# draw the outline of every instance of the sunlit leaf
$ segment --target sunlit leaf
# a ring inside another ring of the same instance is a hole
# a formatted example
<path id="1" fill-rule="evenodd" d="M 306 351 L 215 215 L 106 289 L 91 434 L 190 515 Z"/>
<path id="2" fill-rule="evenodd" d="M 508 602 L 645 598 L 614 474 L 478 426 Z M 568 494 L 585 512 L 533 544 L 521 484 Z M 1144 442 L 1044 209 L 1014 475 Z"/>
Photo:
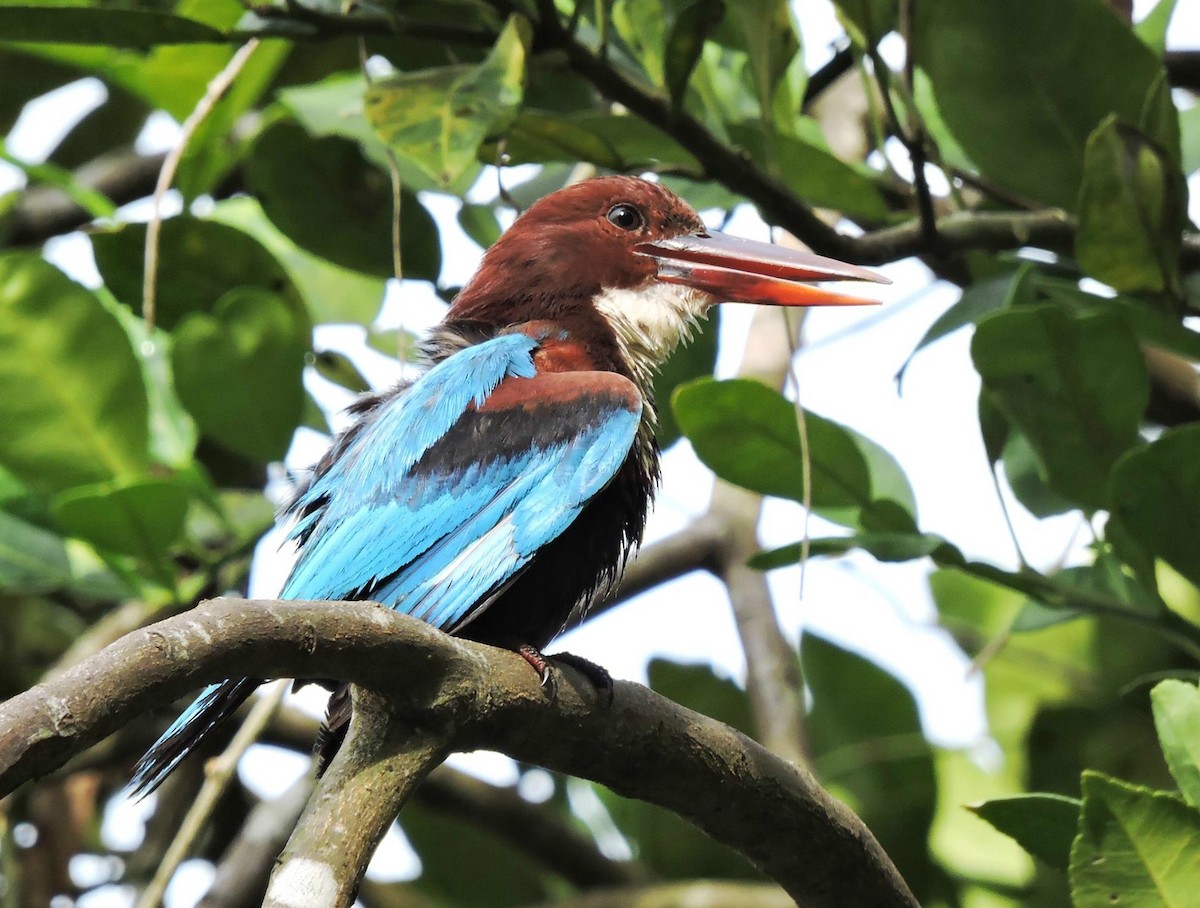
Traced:
<path id="1" fill-rule="evenodd" d="M 141 475 L 148 467 L 148 406 L 142 376 L 129 340 L 113 314 L 90 292 L 32 253 L 10 253 L 0 256 L 0 463 L 32 488 L 53 491 L 116 477 Z"/>
<path id="2" fill-rule="evenodd" d="M 521 102 L 529 24 L 518 16 L 511 17 L 490 55 L 478 66 L 453 66 L 402 74 L 372 85 L 365 95 L 365 110 L 370 122 L 397 157 L 405 160 L 441 188 L 461 193 L 469 186 L 479 166 L 475 156 L 487 135 L 503 130 Z"/>
<path id="3" fill-rule="evenodd" d="M 1086 273 L 1120 291 L 1179 292 L 1179 247 L 1184 216 L 1183 191 L 1176 164 L 1161 149 L 1137 131 L 1108 117 L 1088 139 L 1079 206 L 1079 227 L 1075 248 L 1078 261 Z"/>
<path id="4" fill-rule="evenodd" d="M 159 561 L 178 539 L 182 531 L 188 504 L 187 492 L 178 482 L 164 479 L 129 480 L 74 488 L 59 494 L 54 501 L 54 515 L 59 525 L 67 534 L 87 540 L 102 549 L 137 557 L 151 563 Z"/>
<path id="5" fill-rule="evenodd" d="M 1151 693 L 1155 722 L 1165 758 L 1185 800 L 1194 808 L 1200 807 L 1200 690 L 1197 685 L 1176 680 L 1165 680 L 1156 685 Z"/>
<path id="6" fill-rule="evenodd" d="M 1078 908 L 1112 908 L 1114 895 L 1118 894 L 1117 903 L 1138 908 L 1188 906 L 1200 888 L 1200 813 L 1174 796 L 1122 782 L 1097 773 L 1088 772 L 1083 775 L 1083 810 L 1078 836 L 1071 851 L 1070 869 L 1073 903 Z"/>
<path id="7" fill-rule="evenodd" d="M 302 250 L 276 228 L 265 215 L 256 200 L 248 197 L 241 197 L 223 201 L 216 206 L 211 219 L 239 228 L 260 242 L 276 259 L 286 272 L 304 300 L 313 322 L 320 324 L 348 322 L 369 325 L 377 316 L 385 294 L 386 282 L 382 279 L 347 269 Z"/>
<path id="8" fill-rule="evenodd" d="M 756 381 L 741 379 L 717 382 L 702 379 L 680 387 L 672 400 L 677 420 L 702 461 L 724 479 L 763 494 L 803 500 L 803 468 L 799 434 L 793 405 L 777 392 Z M 858 511 L 872 501 L 870 472 L 865 457 L 846 429 L 811 412 L 806 417 L 812 460 L 812 498 L 814 509 L 835 520 L 854 521 Z"/>

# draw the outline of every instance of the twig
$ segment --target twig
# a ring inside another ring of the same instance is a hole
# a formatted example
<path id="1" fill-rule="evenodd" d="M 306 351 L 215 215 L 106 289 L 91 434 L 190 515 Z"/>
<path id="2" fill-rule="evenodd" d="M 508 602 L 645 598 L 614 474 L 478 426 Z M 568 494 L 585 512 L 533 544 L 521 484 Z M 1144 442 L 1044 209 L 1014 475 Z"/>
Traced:
<path id="1" fill-rule="evenodd" d="M 861 822 L 819 788 L 811 776 L 728 727 L 679 706 L 636 684 L 617 681 L 613 706 L 604 708 L 593 685 L 567 668 L 552 699 L 524 660 L 513 653 L 452 638 L 421 622 L 371 604 L 228 599 L 211 601 L 188 613 L 134 633 L 58 677 L 0 705 L 0 797 L 31 777 L 43 774 L 145 710 L 165 704 L 186 691 L 232 675 L 261 674 L 278 677 L 337 678 L 386 694 L 386 705 L 368 697 L 350 733 L 359 743 L 341 752 L 329 771 L 345 783 L 324 782 L 296 832 L 322 852 L 291 851 L 280 869 L 320 865 L 322 854 L 353 847 L 360 855 L 362 837 L 379 826 L 374 812 L 360 828 L 359 808 L 375 812 L 397 804 L 394 789 L 408 783 L 385 770 L 403 768 L 393 749 L 405 742 L 399 729 L 418 729 L 420 751 L 494 749 L 521 760 L 602 783 L 618 793 L 670 809 L 745 856 L 808 908 L 854 904 L 911 908 L 916 904 L 890 861 Z M 319 819 L 346 815 L 353 810 L 354 823 L 320 827 Z M 340 790 L 353 802 L 343 809 L 327 801 Z M 359 846 L 342 840 L 358 835 Z"/>
<path id="2" fill-rule="evenodd" d="M 747 690 L 759 738 L 772 751 L 798 765 L 809 765 L 804 729 L 805 702 L 799 661 L 794 645 L 785 638 L 778 623 L 766 575 L 746 565 L 749 558 L 759 550 L 758 529 L 763 497 L 719 479 L 714 487 L 709 514 L 724 530 L 717 553 L 717 573 L 726 585 L 747 664 Z M 789 345 L 781 335 L 775 314 L 764 308 L 754 314 L 738 376 L 758 378 L 773 387 L 782 387 L 789 366 Z"/>
<path id="3" fill-rule="evenodd" d="M 727 908 L 732 905 L 741 908 L 794 908 L 795 902 L 780 888 L 769 884 L 720 880 L 690 880 L 653 885 L 616 888 L 547 902 L 536 908 Z"/>
<path id="4" fill-rule="evenodd" d="M 209 82 L 204 95 L 182 125 L 179 140 L 165 158 L 154 189 L 152 215 L 147 227 L 145 246 L 143 287 L 143 315 L 148 331 L 153 332 L 156 316 L 156 282 L 162 218 L 161 211 L 162 199 L 173 180 L 179 164 L 190 140 L 202 122 L 229 88 L 240 71 L 258 46 L 258 38 L 252 38 L 237 50 L 223 69 Z"/>
<path id="5" fill-rule="evenodd" d="M 583 835 L 556 813 L 526 800 L 513 787 L 499 787 L 443 766 L 434 771 L 417 792 L 415 800 L 424 806 L 444 814 L 458 817 L 477 828 L 487 830 L 507 841 L 515 848 L 579 888 L 623 886 L 648 882 L 648 876 L 643 866 L 631 861 L 616 861 L 602 854 L 590 837 Z"/>
<path id="6" fill-rule="evenodd" d="M 277 799 L 259 803 L 250 814 L 236 838 L 230 843 L 217 867 L 214 882 L 195 908 L 253 908 L 260 905 L 266 890 L 273 865 L 284 847 L 315 787 L 315 780 L 311 774 L 305 774 Z"/>
<path id="7" fill-rule="evenodd" d="M 213 811 L 235 774 L 240 759 L 261 734 L 286 695 L 287 684 L 279 682 L 274 690 L 258 699 L 247 718 L 224 751 L 207 765 L 205 781 L 153 877 L 137 902 L 137 908 L 157 908 L 175 871 L 188 854 L 210 818 Z"/>

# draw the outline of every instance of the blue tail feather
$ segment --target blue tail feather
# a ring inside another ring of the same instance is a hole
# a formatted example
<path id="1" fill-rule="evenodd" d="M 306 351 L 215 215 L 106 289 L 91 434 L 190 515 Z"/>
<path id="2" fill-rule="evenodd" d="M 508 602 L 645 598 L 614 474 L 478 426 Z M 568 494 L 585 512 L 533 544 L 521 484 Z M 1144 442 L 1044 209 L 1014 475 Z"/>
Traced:
<path id="1" fill-rule="evenodd" d="M 216 728 L 230 717 L 263 682 L 259 680 L 242 678 L 229 680 L 208 686 L 195 701 L 185 710 L 135 765 L 130 786 L 132 794 L 143 796 L 154 791 L 171 772 Z"/>

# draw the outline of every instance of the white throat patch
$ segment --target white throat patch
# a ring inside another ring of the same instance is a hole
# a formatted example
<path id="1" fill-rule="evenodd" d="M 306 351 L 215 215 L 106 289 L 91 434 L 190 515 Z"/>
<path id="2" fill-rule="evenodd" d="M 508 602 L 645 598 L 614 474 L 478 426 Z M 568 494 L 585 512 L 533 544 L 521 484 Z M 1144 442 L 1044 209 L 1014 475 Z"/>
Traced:
<path id="1" fill-rule="evenodd" d="M 632 368 L 639 383 L 645 385 L 680 342 L 688 339 L 715 299 L 712 295 L 689 287 L 652 280 L 640 287 L 629 289 L 604 289 L 593 299 L 596 310 L 606 318 L 613 329 L 622 352 Z"/>

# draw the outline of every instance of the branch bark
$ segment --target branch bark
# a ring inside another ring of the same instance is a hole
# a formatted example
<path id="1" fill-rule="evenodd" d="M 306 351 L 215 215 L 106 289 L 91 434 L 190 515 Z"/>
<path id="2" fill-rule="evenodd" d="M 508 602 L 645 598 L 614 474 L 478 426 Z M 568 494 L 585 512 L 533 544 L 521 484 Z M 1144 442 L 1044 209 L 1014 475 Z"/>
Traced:
<path id="1" fill-rule="evenodd" d="M 245 674 L 342 679 L 364 686 L 349 739 L 305 814 L 278 873 L 297 866 L 322 882 L 325 857 L 364 845 L 387 825 L 412 784 L 397 777 L 400 772 L 421 775 L 449 750 L 492 748 L 518 759 L 600 782 L 618 792 L 669 808 L 744 855 L 805 906 L 863 905 L 912 907 L 916 904 L 896 869 L 861 822 L 817 785 L 811 776 L 725 726 L 683 708 L 636 684 L 617 682 L 614 705 L 602 709 L 593 687 L 568 669 L 551 699 L 523 660 L 512 653 L 451 638 L 420 622 L 367 603 L 213 600 L 191 612 L 132 633 L 99 654 L 0 706 L 0 796 L 50 770 L 142 712 L 217 679 Z"/>

